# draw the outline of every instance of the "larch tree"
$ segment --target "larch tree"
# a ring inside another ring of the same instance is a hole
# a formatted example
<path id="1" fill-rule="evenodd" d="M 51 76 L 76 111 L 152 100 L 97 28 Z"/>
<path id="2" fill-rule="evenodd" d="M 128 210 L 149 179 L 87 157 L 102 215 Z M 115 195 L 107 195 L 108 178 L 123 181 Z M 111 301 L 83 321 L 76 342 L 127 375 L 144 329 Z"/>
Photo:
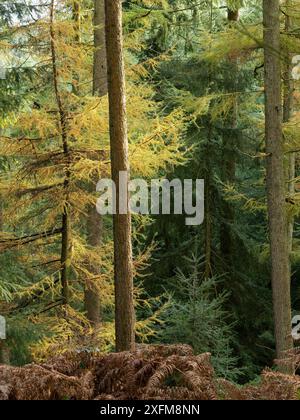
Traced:
<path id="1" fill-rule="evenodd" d="M 0 21 L 1 31 L 6 32 L 7 39 L 11 40 L 10 35 L 11 35 L 10 30 L 14 23 L 13 15 L 18 15 L 19 19 L 21 19 L 29 12 L 32 14 L 37 13 L 37 9 L 35 5 L 30 5 L 19 3 L 13 3 L 3 2 L 0 6 Z M 1 123 L 3 123 L 6 117 L 12 109 L 18 108 L 21 104 L 20 97 L 15 101 L 9 100 L 12 98 L 5 98 L 6 92 L 1 85 L 0 105 L 1 115 Z M 10 348 L 6 340 L 0 340 L 0 364 L 10 364 Z M 0 191 L 0 235 L 4 235 L 6 218 L 4 214 L 5 193 L 3 196 Z M 2 178 L 6 172 L 9 172 L 9 166 L 8 159 L 0 154 L 0 173 Z M 4 85 L 7 80 L 8 69 L 4 69 L 2 61 L 1 63 L 1 70 L 5 72 L 4 77 L 1 78 Z M 13 82 L 13 87 L 17 90 L 20 86 L 21 81 L 18 79 Z M 2 126 L 0 129 L 0 137 L 2 134 Z M 0 297 L 1 295 L 1 283 L 0 285 Z M 10 285 L 14 283 L 13 279 L 10 284 Z M 0 315 L 2 315 L 2 311 L 0 309 Z"/>
<path id="2" fill-rule="evenodd" d="M 287 231 L 287 220 L 285 199 L 286 197 L 284 163 L 283 137 L 282 130 L 282 102 L 281 79 L 280 34 L 280 0 L 264 0 L 263 5 L 264 20 L 265 94 L 265 130 L 267 169 L 267 193 L 269 229 L 271 252 L 272 273 L 273 305 L 277 359 L 283 359 L 285 352 L 292 349 L 293 343 L 291 332 L 291 306 L 290 283 L 289 255 Z M 291 367 L 282 365 L 281 370 L 290 370 Z"/>
<path id="3" fill-rule="evenodd" d="M 107 61 L 110 125 L 111 163 L 112 178 L 116 187 L 116 213 L 113 220 L 114 228 L 114 245 L 115 299 L 116 345 L 116 351 L 134 350 L 135 345 L 135 319 L 133 293 L 133 269 L 131 236 L 132 234 L 131 217 L 128 206 L 128 196 L 127 200 L 127 210 L 122 212 L 119 204 L 120 194 L 120 186 L 119 177 L 121 172 L 127 173 L 127 192 L 128 194 L 129 165 L 127 127 L 126 102 L 125 70 L 123 54 L 122 4 L 121 0 L 115 1 L 105 0 Z"/>
<path id="4" fill-rule="evenodd" d="M 28 329 L 31 325 L 29 314 L 36 313 L 35 324 L 54 333 L 30 346 L 32 358 L 41 361 L 44 357 L 81 345 L 83 338 L 88 345 L 107 350 L 113 346 L 115 337 L 113 318 L 114 303 L 113 270 L 113 248 L 109 217 L 105 221 L 107 228 L 101 247 L 92 246 L 87 235 L 86 225 L 88 209 L 96 203 L 95 179 L 110 177 L 108 105 L 107 98 L 91 95 L 93 86 L 85 81 L 92 81 L 94 48 L 90 42 L 93 25 L 88 15 L 77 7 L 83 3 L 65 1 L 53 2 L 49 19 L 49 5 L 45 6 L 43 17 L 27 27 L 13 28 L 14 40 L 21 40 L 18 33 L 22 32 L 22 54 L 29 52 L 33 58 L 32 70 L 34 77 L 26 79 L 28 94 L 24 97 L 21 109 L 13 108 L 2 123 L 2 130 L 0 134 L 0 153 L 10 164 L 10 169 L 0 180 L 0 191 L 4 201 L 5 232 L 0 232 L 0 259 L 6 263 L 0 265 L 0 312 L 9 316 L 15 324 L 14 330 L 18 332 L 22 327 L 16 314 L 22 313 L 21 320 L 26 319 Z M 186 161 L 181 134 L 186 124 L 182 112 L 179 108 L 163 114 L 154 98 L 154 90 L 145 78 L 150 73 L 146 63 L 139 63 L 134 56 L 127 56 L 128 96 L 127 114 L 130 121 L 128 132 L 130 147 L 131 171 L 138 176 L 152 177 Z M 87 282 L 95 284 L 100 297 L 103 316 L 100 329 L 96 331 L 83 312 L 83 293 Z M 134 290 L 140 313 L 136 326 L 136 334 L 144 341 L 146 336 L 153 333 L 149 326 L 156 322 L 157 311 L 146 319 L 141 309 L 140 286 Z M 130 268 L 138 278 L 152 249 L 137 246 L 133 267 L 129 253 Z M 62 260 L 62 220 L 67 208 L 70 241 L 67 250 L 69 257 Z M 66 268 L 69 304 L 60 309 L 61 304 L 66 302 L 62 295 L 61 280 L 62 268 Z M 136 43 L 137 35 L 131 32 L 126 39 L 127 44 Z M 62 138 L 67 140 L 69 153 L 64 152 Z M 123 285 L 123 273 L 119 268 L 121 288 Z M 133 314 L 132 293 L 128 297 Z M 62 111 L 67 123 L 62 125 Z M 142 41 L 138 48 L 143 49 Z"/>
<path id="5" fill-rule="evenodd" d="M 70 201 L 70 176 L 71 178 L 70 168 L 71 164 L 67 122 L 67 114 L 63 103 L 59 86 L 59 74 L 57 62 L 56 40 L 55 21 L 55 1 L 51 0 L 50 13 L 50 39 L 51 57 L 53 73 L 53 80 L 55 96 L 59 115 L 59 129 L 61 138 L 63 153 L 65 161 L 64 194 L 65 194 L 62 218 L 62 233 L 61 256 L 61 279 L 63 300 L 64 304 L 69 304 L 69 277 L 72 255 L 71 223 L 69 199 Z"/>

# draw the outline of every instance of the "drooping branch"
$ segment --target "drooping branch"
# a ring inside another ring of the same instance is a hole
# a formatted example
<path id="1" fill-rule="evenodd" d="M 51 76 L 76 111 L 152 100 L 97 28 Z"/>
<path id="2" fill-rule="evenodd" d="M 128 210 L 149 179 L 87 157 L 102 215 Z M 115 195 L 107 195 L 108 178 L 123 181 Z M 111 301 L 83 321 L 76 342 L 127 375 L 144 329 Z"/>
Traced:
<path id="1" fill-rule="evenodd" d="M 26 245 L 37 241 L 43 239 L 52 237 L 58 235 L 62 233 L 62 229 L 56 229 L 49 231 L 25 236 L 17 238 L 9 238 L 1 240 L 0 241 L 0 248 L 3 249 L 11 249 L 20 246 Z"/>

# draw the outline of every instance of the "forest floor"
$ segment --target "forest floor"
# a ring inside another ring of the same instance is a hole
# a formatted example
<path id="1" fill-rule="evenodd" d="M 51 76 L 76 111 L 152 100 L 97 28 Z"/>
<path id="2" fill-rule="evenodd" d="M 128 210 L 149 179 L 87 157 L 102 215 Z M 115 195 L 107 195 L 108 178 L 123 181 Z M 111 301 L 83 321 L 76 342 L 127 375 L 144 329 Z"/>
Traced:
<path id="1" fill-rule="evenodd" d="M 21 368 L 2 365 L 0 369 L 0 400 L 142 400 L 146 399 L 165 400 L 295 400 L 300 399 L 300 376 L 291 376 L 282 374 L 269 370 L 262 373 L 260 385 L 240 387 L 225 380 L 216 378 L 210 360 L 210 354 L 194 355 L 192 349 L 184 344 L 175 346 L 139 346 L 135 352 L 114 353 L 106 355 L 97 355 L 85 352 L 71 353 L 59 356 L 45 364 L 32 364 Z"/>

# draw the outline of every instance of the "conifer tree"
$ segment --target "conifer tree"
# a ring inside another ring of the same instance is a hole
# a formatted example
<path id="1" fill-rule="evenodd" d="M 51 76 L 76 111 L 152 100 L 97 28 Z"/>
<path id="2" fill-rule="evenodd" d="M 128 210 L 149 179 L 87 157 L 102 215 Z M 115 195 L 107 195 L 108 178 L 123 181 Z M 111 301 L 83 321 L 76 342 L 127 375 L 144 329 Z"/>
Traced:
<path id="1" fill-rule="evenodd" d="M 95 182 L 101 177 L 108 178 L 110 171 L 108 109 L 107 98 L 92 95 L 93 56 L 96 49 L 92 46 L 93 27 L 90 10 L 81 13 L 72 0 L 45 5 L 45 13 L 29 24 L 12 26 L 10 42 L 24 62 L 30 52 L 30 70 L 35 76 L 26 80 L 26 90 L 19 107 L 10 105 L 1 123 L 0 154 L 9 162 L 9 170 L 1 176 L 0 192 L 5 203 L 3 211 L 5 226 L 0 235 L 0 259 L 7 262 L 0 266 L 0 312 L 7 315 L 13 331 L 21 331 L 26 321 L 26 330 L 33 334 L 28 340 L 33 358 L 43 360 L 47 356 L 86 344 L 106 350 L 114 346 L 114 325 L 112 312 L 114 307 L 111 221 L 108 216 L 105 221 L 107 230 L 100 247 L 93 246 L 87 236 L 86 224 L 88 209 L 95 208 L 96 200 Z M 181 143 L 185 121 L 180 108 L 163 114 L 147 79 L 156 64 L 154 60 L 144 63 L 138 57 L 143 47 L 143 33 L 137 28 L 127 34 L 126 43 L 130 46 L 135 45 L 135 53 L 127 56 L 126 68 L 128 80 L 129 149 L 132 171 L 139 176 L 150 177 L 187 161 Z M 84 291 L 87 283 L 95 285 L 105 316 L 96 335 L 84 313 Z M 156 322 L 156 315 L 143 312 L 139 309 L 141 316 L 137 323 L 137 335 L 144 338 L 152 334 L 152 323 Z M 145 266 L 152 246 L 146 249 L 140 243 L 136 246 L 133 269 L 136 276 Z M 64 216 L 68 216 L 69 235 L 68 247 L 62 247 L 62 228 Z M 62 272 L 66 273 L 69 303 L 62 312 L 61 305 L 67 301 L 62 294 Z M 135 303 L 139 308 L 145 300 L 140 298 L 140 285 L 134 289 Z M 144 228 L 145 222 L 138 218 L 135 224 L 135 232 Z M 70 149 L 65 153 L 61 127 Z M 67 250 L 69 258 L 62 258 L 62 249 Z M 62 125 L 62 114 L 67 124 Z"/>
<path id="2" fill-rule="evenodd" d="M 292 54 L 287 47 L 287 52 L 284 56 L 283 73 L 283 123 L 285 124 L 290 122 L 293 113 L 294 93 L 294 85 L 292 77 Z M 288 154 L 287 170 L 288 194 L 292 200 L 293 199 L 295 192 L 296 164 L 296 154 L 292 152 Z M 289 33 L 292 29 L 292 3 L 288 0 L 285 3 L 285 31 L 287 37 Z M 294 223 L 294 216 L 292 212 L 288 219 L 288 242 L 290 257 L 293 249 Z"/>
<path id="3" fill-rule="evenodd" d="M 61 255 L 61 278 L 63 302 L 65 304 L 69 304 L 69 278 L 72 256 L 71 222 L 70 208 L 69 204 L 70 196 L 69 190 L 70 186 L 70 176 L 71 178 L 70 167 L 71 164 L 67 122 L 67 113 L 64 106 L 59 88 L 59 76 L 57 64 L 56 42 L 55 19 L 55 0 L 51 0 L 50 19 L 51 54 L 53 73 L 53 80 L 56 103 L 59 115 L 59 135 L 60 133 L 65 162 L 63 186 L 65 196 L 64 201 L 62 219 L 62 226 L 61 230 L 62 234 Z"/>

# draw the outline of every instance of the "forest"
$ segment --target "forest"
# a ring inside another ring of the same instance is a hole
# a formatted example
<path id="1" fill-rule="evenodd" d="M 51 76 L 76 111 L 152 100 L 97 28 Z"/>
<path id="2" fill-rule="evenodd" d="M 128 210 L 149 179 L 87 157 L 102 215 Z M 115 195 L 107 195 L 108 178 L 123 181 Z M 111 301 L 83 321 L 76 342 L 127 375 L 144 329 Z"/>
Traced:
<path id="1" fill-rule="evenodd" d="M 300 164 L 300 0 L 0 0 L 0 400 L 300 400 L 300 393 Z"/>

